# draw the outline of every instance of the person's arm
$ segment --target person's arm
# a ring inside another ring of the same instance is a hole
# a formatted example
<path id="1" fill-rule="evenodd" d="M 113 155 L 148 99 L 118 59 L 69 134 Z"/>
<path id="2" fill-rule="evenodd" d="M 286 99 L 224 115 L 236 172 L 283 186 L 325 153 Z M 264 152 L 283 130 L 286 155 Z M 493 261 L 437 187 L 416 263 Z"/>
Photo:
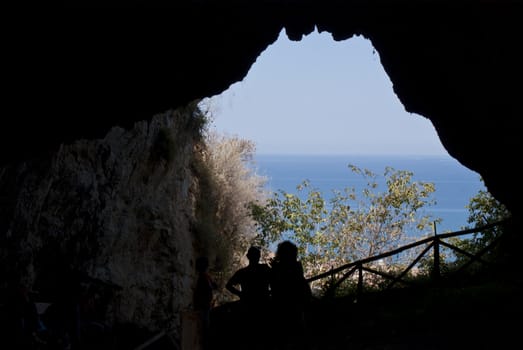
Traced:
<path id="1" fill-rule="evenodd" d="M 239 284 L 239 279 L 238 277 L 239 273 L 237 272 L 229 279 L 225 286 L 227 290 L 236 295 L 239 297 L 241 297 L 241 290 L 235 287 L 235 286 Z"/>

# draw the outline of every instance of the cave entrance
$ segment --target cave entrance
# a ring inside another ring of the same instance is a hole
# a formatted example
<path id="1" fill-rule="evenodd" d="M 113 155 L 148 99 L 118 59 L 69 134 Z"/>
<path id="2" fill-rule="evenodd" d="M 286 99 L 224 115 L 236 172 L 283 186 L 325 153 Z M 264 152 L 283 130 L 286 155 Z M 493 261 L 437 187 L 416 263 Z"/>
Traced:
<path id="1" fill-rule="evenodd" d="M 484 188 L 478 174 L 464 167 L 447 153 L 430 121 L 422 116 L 407 112 L 394 93 L 392 84 L 380 62 L 379 54 L 374 49 L 370 41 L 359 35 L 337 43 L 330 34 L 315 31 L 298 41 L 290 41 L 283 30 L 278 39 L 260 55 L 243 81 L 234 84 L 227 90 L 202 102 L 212 115 L 211 129 L 221 134 L 234 135 L 254 142 L 256 146 L 256 159 L 261 171 L 268 176 L 271 190 L 282 189 L 290 193 L 301 180 L 308 179 L 325 193 L 333 189 L 342 189 L 349 184 L 347 164 L 353 164 L 382 175 L 385 166 L 391 166 L 398 170 L 411 170 L 418 180 L 434 182 L 436 186 L 435 198 L 438 204 L 431 208 L 433 217 L 442 219 L 438 232 L 458 230 L 467 223 L 468 212 L 465 207 L 473 195 Z"/>

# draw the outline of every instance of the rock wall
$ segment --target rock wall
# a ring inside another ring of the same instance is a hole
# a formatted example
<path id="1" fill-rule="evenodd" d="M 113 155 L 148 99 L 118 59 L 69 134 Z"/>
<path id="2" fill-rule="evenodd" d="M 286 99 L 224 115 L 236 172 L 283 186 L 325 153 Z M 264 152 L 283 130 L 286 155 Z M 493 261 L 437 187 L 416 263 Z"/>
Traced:
<path id="1" fill-rule="evenodd" d="M 23 283 L 41 294 L 40 298 L 51 301 L 57 298 L 73 273 L 83 276 L 83 280 L 95 281 L 113 291 L 106 315 L 111 322 L 130 323 L 152 330 L 180 326 L 179 313 L 190 305 L 194 270 L 193 263 L 197 245 L 191 231 L 195 218 L 194 191 L 197 187 L 197 180 L 191 170 L 195 146 L 199 139 L 198 124 L 190 109 L 181 109 L 158 114 L 150 121 L 138 122 L 128 131 L 118 127 L 112 128 L 103 139 L 77 141 L 69 145 L 61 145 L 57 152 L 38 161 L 28 161 L 16 166 L 0 168 L 1 215 L 0 230 L 0 258 L 3 276 L 12 276 L 13 272 L 20 271 Z"/>

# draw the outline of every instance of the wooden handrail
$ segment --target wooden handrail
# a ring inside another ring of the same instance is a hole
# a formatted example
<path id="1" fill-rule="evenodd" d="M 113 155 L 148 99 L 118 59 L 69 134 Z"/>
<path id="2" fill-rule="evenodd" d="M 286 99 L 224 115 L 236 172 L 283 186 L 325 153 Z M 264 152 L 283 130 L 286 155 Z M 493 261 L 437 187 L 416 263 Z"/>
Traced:
<path id="1" fill-rule="evenodd" d="M 432 243 L 428 245 L 427 246 L 413 261 L 400 275 L 393 279 L 391 283 L 386 287 L 391 289 L 393 285 L 400 281 L 404 281 L 402 279 L 421 259 L 433 246 L 433 243 Z"/>
<path id="2" fill-rule="evenodd" d="M 482 255 L 492 247 L 499 239 L 499 237 L 493 242 L 475 255 L 467 252 L 449 243 L 442 241 L 442 239 L 460 236 L 472 233 L 480 232 L 506 223 L 510 218 L 502 220 L 479 227 L 441 234 L 434 232 L 434 236 L 428 237 L 387 252 L 346 264 L 306 279 L 308 283 L 319 280 L 323 278 L 330 277 L 345 270 L 350 269 L 333 287 L 335 288 L 340 285 L 342 281 L 355 272 L 356 268 L 359 272 L 358 281 L 358 293 L 361 292 L 363 281 L 363 270 L 393 279 L 388 288 L 392 287 L 397 282 L 406 282 L 402 280 L 406 273 L 432 248 L 434 249 L 434 269 L 433 273 L 435 278 L 439 278 L 439 244 L 443 245 L 469 257 L 471 260 L 469 264 L 474 261 L 486 262 L 478 257 Z M 391 256 L 398 254 L 404 251 L 425 244 L 429 244 L 418 256 L 399 276 L 395 277 L 367 267 L 363 267 L 363 265 Z"/>
<path id="3" fill-rule="evenodd" d="M 433 241 L 434 237 L 429 237 L 413 243 L 404 246 L 388 252 L 384 253 L 371 257 L 366 258 L 350 263 L 341 266 L 337 268 L 334 268 L 324 273 L 308 278 L 307 281 L 310 282 L 323 278 L 324 278 L 359 264 L 364 264 L 387 257 L 397 254 L 401 252 L 423 244 Z"/>
<path id="4" fill-rule="evenodd" d="M 148 347 L 153 343 L 160 339 L 167 334 L 166 333 L 165 331 L 160 331 L 160 332 L 156 334 L 145 342 L 138 346 L 133 349 L 136 350 L 142 350 Z"/>

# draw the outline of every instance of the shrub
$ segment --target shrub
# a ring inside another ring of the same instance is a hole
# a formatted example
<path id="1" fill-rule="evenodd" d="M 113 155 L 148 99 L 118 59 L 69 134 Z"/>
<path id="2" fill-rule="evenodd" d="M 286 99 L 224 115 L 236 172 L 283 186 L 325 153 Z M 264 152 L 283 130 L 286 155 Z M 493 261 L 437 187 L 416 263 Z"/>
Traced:
<path id="1" fill-rule="evenodd" d="M 251 216 L 250 209 L 253 203 L 264 203 L 266 197 L 265 188 L 266 178 L 257 174 L 254 160 L 255 146 L 253 142 L 233 136 L 223 135 L 209 131 L 205 134 L 204 142 L 199 149 L 197 159 L 193 166 L 199 177 L 200 195 L 197 205 L 197 213 L 198 221 L 196 230 L 199 235 L 199 240 L 203 246 L 202 250 L 214 259 L 213 272 L 219 283 L 228 279 L 239 266 L 246 251 L 250 245 L 255 243 L 256 233 L 255 223 Z"/>

